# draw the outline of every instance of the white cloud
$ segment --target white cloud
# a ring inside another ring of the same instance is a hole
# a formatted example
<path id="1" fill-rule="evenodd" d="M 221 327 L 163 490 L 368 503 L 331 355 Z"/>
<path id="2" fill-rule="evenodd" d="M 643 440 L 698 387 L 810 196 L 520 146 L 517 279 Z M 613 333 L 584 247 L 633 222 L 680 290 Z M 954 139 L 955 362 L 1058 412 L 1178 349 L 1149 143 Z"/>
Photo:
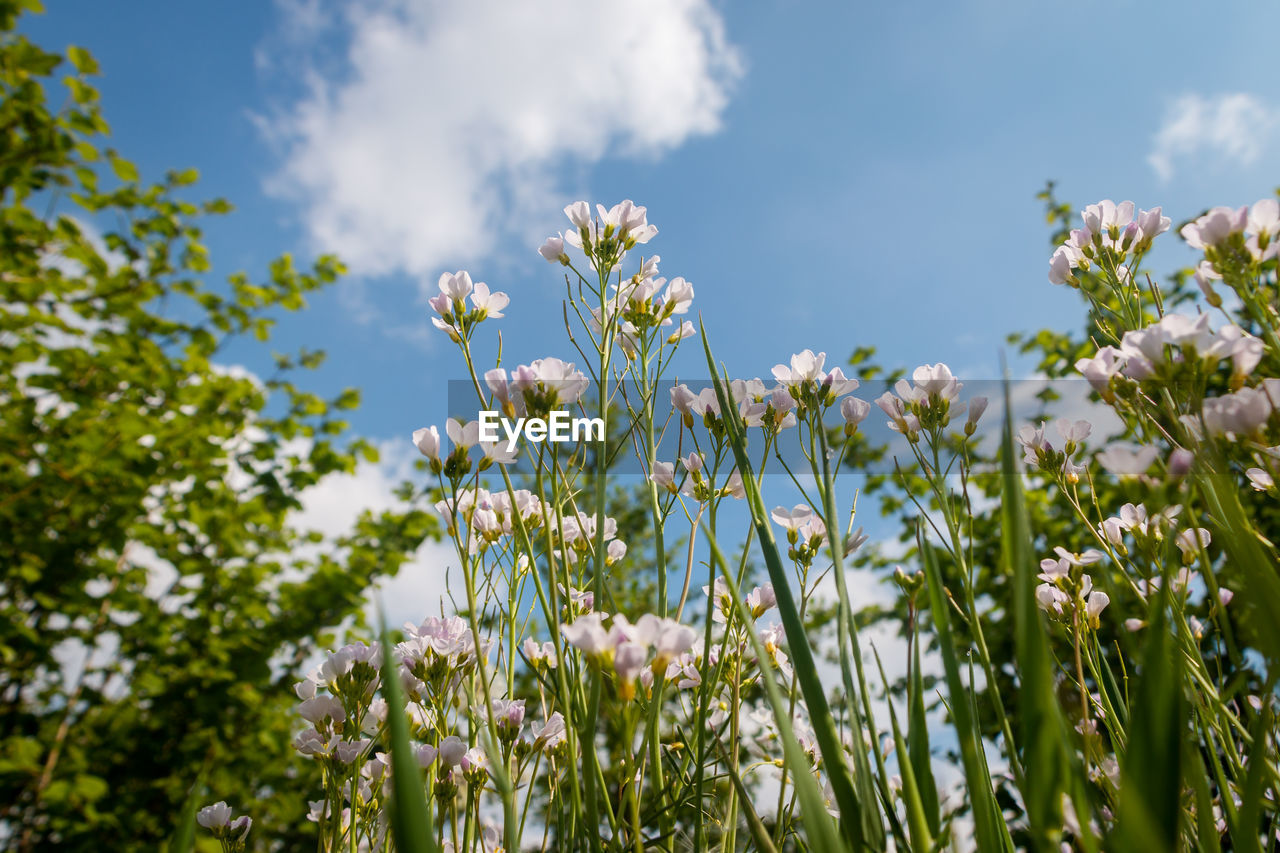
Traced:
<path id="1" fill-rule="evenodd" d="M 443 267 L 479 258 L 504 235 L 528 236 L 519 223 L 531 209 L 542 215 L 565 199 L 564 172 L 614 156 L 654 157 L 697 135 L 715 133 L 742 65 L 710 0 L 617 0 L 607 3 L 561 0 L 517 4 L 495 0 L 361 0 L 342 9 L 322 11 L 316 1 L 281 0 L 280 7 L 291 35 L 281 39 L 283 50 L 298 45 L 297 29 L 316 34 L 300 61 L 306 94 L 260 124 L 280 148 L 283 163 L 268 188 L 299 203 L 307 232 L 318 246 L 338 253 L 359 274 L 406 272 L 433 280 Z M 339 70 L 319 50 L 334 37 L 342 41 L 346 52 Z M 270 68 L 286 67 L 276 58 Z"/>
<path id="2" fill-rule="evenodd" d="M 1178 98 L 1167 111 L 1162 125 L 1154 138 L 1154 146 L 1147 161 L 1162 181 L 1168 181 L 1174 175 L 1176 163 L 1180 161 L 1202 162 L 1209 164 L 1226 161 L 1239 166 L 1251 166 L 1267 148 L 1280 122 L 1280 108 L 1267 104 L 1250 94 L 1235 93 L 1208 97 L 1196 94 L 1187 94 Z"/>

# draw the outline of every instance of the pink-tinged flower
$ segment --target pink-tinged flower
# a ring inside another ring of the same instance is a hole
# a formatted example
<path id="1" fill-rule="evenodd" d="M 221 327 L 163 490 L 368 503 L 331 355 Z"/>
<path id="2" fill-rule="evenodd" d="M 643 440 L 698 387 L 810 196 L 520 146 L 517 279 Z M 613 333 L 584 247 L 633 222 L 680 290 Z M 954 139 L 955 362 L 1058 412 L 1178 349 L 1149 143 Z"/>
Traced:
<path id="1" fill-rule="evenodd" d="M 342 702 L 332 695 L 320 695 L 306 700 L 299 705 L 298 712 L 305 720 L 313 724 L 320 730 L 327 730 L 331 724 L 345 721 L 346 715 Z"/>
<path id="2" fill-rule="evenodd" d="M 687 426 L 691 426 L 694 413 L 694 407 L 699 399 L 697 394 L 693 393 L 685 384 L 680 384 L 673 387 L 670 392 L 672 406 L 681 413 Z"/>
<path id="3" fill-rule="evenodd" d="M 560 630 L 566 641 L 588 655 L 600 655 L 613 649 L 614 645 L 610 638 L 609 632 L 605 631 L 602 624 L 603 616 L 598 613 L 587 613 L 569 624 L 562 624 Z"/>
<path id="4" fill-rule="evenodd" d="M 811 508 L 804 504 L 798 504 L 790 510 L 780 506 L 775 508 L 771 514 L 772 519 L 790 533 L 798 531 L 800 527 L 808 522 L 814 516 Z"/>
<path id="5" fill-rule="evenodd" d="M 1108 606 L 1110 600 L 1108 595 L 1104 592 L 1095 590 L 1089 594 L 1086 604 L 1086 613 L 1091 625 L 1096 628 L 1098 626 L 1100 613 Z"/>
<path id="6" fill-rule="evenodd" d="M 1234 597 L 1234 592 L 1228 588 L 1220 587 L 1218 593 L 1218 602 L 1224 607 L 1230 604 L 1230 603 Z"/>
<path id="7" fill-rule="evenodd" d="M 674 463 L 659 462 L 655 462 L 649 479 L 670 494 L 676 494 L 679 490 L 674 481 Z"/>
<path id="8" fill-rule="evenodd" d="M 1082 443 L 1089 435 L 1091 431 L 1091 425 L 1089 421 L 1083 419 L 1072 421 L 1065 418 L 1060 418 L 1055 421 L 1055 429 L 1068 447 Z"/>
<path id="9" fill-rule="evenodd" d="M 415 758 L 420 768 L 427 768 L 433 763 L 437 757 L 438 752 L 436 748 L 429 744 L 420 744 L 414 750 Z"/>
<path id="10" fill-rule="evenodd" d="M 606 565 L 613 565 L 624 558 L 628 550 L 626 543 L 618 539 L 614 539 L 607 544 L 606 549 Z"/>
<path id="11" fill-rule="evenodd" d="M 1049 264 L 1048 280 L 1053 284 L 1058 285 L 1076 284 L 1078 280 L 1072 271 L 1076 266 L 1074 253 L 1067 246 L 1060 246 L 1052 255 Z"/>
<path id="12" fill-rule="evenodd" d="M 799 353 L 793 355 L 790 360 L 790 367 L 780 364 L 775 366 L 772 371 L 775 378 L 781 383 L 799 383 L 811 381 L 820 381 L 825 378 L 822 368 L 825 361 L 825 352 L 815 355 L 811 350 L 807 349 Z"/>
<path id="13" fill-rule="evenodd" d="M 454 735 L 449 735 L 441 741 L 437 750 L 437 757 L 443 767 L 451 768 L 461 764 L 468 751 L 467 743 Z"/>
<path id="14" fill-rule="evenodd" d="M 436 427 L 432 426 L 414 431 L 412 438 L 413 442 L 422 454 L 434 463 L 440 463 L 440 437 Z"/>
<path id="15" fill-rule="evenodd" d="M 569 262 L 569 257 L 565 251 L 565 242 L 563 238 L 563 234 L 557 234 L 556 236 L 548 237 L 541 246 L 538 251 L 541 256 L 550 263 L 559 263 L 567 265 Z"/>
<path id="16" fill-rule="evenodd" d="M 589 384 L 587 377 L 572 364 L 554 357 L 535 360 L 528 365 L 520 365 L 512 373 L 513 386 L 521 392 L 527 410 L 533 413 L 541 413 L 578 400 L 586 390 Z"/>
<path id="17" fill-rule="evenodd" d="M 635 642 L 625 640 L 617 644 L 614 656 L 614 668 L 621 682 L 625 685 L 631 684 L 644 668 L 648 654 L 646 646 Z"/>
<path id="18" fill-rule="evenodd" d="M 233 809 L 224 801 L 220 801 L 212 805 L 199 809 L 196 819 L 199 825 L 208 829 L 225 828 L 230 822 Z"/>
<path id="19" fill-rule="evenodd" d="M 696 334 L 696 329 L 691 321 L 683 321 L 678 329 L 666 338 L 666 344 L 674 344 L 681 340 L 691 337 Z"/>
<path id="20" fill-rule="evenodd" d="M 1155 461 L 1159 454 L 1158 449 L 1152 446 L 1141 446 L 1118 442 L 1114 442 L 1098 453 L 1095 458 L 1104 469 L 1115 475 L 1125 477 L 1137 476 L 1146 472 Z"/>
<path id="21" fill-rule="evenodd" d="M 1246 474 L 1251 486 L 1257 491 L 1262 492 L 1271 491 L 1275 486 L 1275 482 L 1271 474 L 1260 468 L 1255 467 L 1247 470 Z"/>
<path id="22" fill-rule="evenodd" d="M 366 750 L 371 743 L 371 740 L 359 740 L 355 741 L 341 741 L 336 744 L 335 753 L 339 761 L 345 764 L 351 764 Z"/>
<path id="23" fill-rule="evenodd" d="M 1134 251 L 1143 252 L 1148 248 L 1155 237 L 1169 229 L 1171 225 L 1171 219 L 1162 215 L 1162 208 L 1158 206 L 1150 210 L 1141 211 L 1136 220 L 1138 231 L 1135 241 Z"/>
<path id="24" fill-rule="evenodd" d="M 1067 559 L 1059 559 L 1045 558 L 1040 563 L 1041 572 L 1037 577 L 1046 583 L 1056 584 L 1066 580 L 1069 576 L 1071 564 Z"/>
<path id="25" fill-rule="evenodd" d="M 491 701 L 491 714 L 498 729 L 509 734 L 518 733 L 523 724 L 526 710 L 524 699 L 515 700 L 498 698 Z"/>
<path id="26" fill-rule="evenodd" d="M 745 598 L 745 602 L 752 614 L 753 618 L 757 618 L 769 609 L 775 606 L 777 599 L 772 584 L 767 583 L 763 586 L 754 588 Z"/>
<path id="27" fill-rule="evenodd" d="M 840 409 L 847 426 L 855 428 L 866 418 L 870 410 L 870 403 L 855 397 L 846 397 L 841 403 Z"/>
<path id="28" fill-rule="evenodd" d="M 1213 248 L 1223 243 L 1234 233 L 1243 233 L 1248 222 L 1248 208 L 1243 206 L 1234 210 L 1227 207 L 1220 206 L 1214 208 L 1193 222 L 1183 227 L 1181 234 L 1189 246 L 1198 249 Z"/>
<path id="29" fill-rule="evenodd" d="M 968 414 L 967 416 L 966 427 L 972 426 L 975 427 L 986 410 L 990 401 L 984 396 L 975 396 L 969 402 Z M 965 432 L 971 432 L 967 428 Z"/>
<path id="30" fill-rule="evenodd" d="M 1247 230 L 1256 236 L 1261 237 L 1266 236 L 1273 239 L 1280 233 L 1280 202 L 1275 198 L 1266 198 L 1255 203 L 1250 210 L 1247 219 Z"/>
<path id="31" fill-rule="evenodd" d="M 1132 633 L 1142 629 L 1146 626 L 1145 621 L 1139 618 L 1129 618 L 1124 621 L 1124 626 L 1127 631 Z"/>
<path id="32" fill-rule="evenodd" d="M 1125 366 L 1125 358 L 1121 350 L 1111 346 L 1103 346 L 1093 358 L 1081 358 L 1075 363 L 1075 367 L 1086 379 L 1094 389 L 1105 396 L 1109 395 L 1109 387 L 1112 377 L 1119 375 Z"/>
<path id="33" fill-rule="evenodd" d="M 1099 530 L 1103 539 L 1113 546 L 1119 547 L 1123 547 L 1123 537 L 1125 528 L 1122 525 L 1120 519 L 1112 517 L 1103 521 L 1099 526 Z"/>
<path id="34" fill-rule="evenodd" d="M 1201 416 L 1205 428 L 1210 435 L 1222 435 L 1249 436 L 1258 431 L 1269 419 L 1274 409 L 1265 391 L 1246 386 L 1235 393 L 1207 399 L 1203 402 Z M 1193 416 L 1184 416 L 1184 423 L 1194 427 L 1200 426 Z"/>
<path id="35" fill-rule="evenodd" d="M 694 295 L 694 289 L 691 283 L 679 276 L 670 281 L 661 302 L 661 312 L 662 316 L 681 315 L 689 311 Z"/>
<path id="36" fill-rule="evenodd" d="M 1204 528 L 1193 528 L 1182 531 L 1176 538 L 1175 543 L 1182 553 L 1184 562 L 1188 563 L 1193 562 L 1202 550 L 1208 547 L 1212 540 L 1210 531 Z"/>
<path id="37" fill-rule="evenodd" d="M 510 298 L 503 292 L 491 292 L 487 285 L 482 282 L 475 284 L 471 299 L 473 306 L 477 312 L 477 319 L 491 318 L 495 319 L 504 317 L 502 311 L 509 304 Z"/>
<path id="38" fill-rule="evenodd" d="M 1108 234 L 1115 240 L 1133 220 L 1135 206 L 1132 201 L 1124 201 L 1118 205 L 1110 199 L 1105 199 L 1097 203 L 1086 207 L 1081 214 L 1086 228 L 1093 234 Z"/>
<path id="39" fill-rule="evenodd" d="M 531 733 L 535 748 L 547 750 L 553 750 L 567 740 L 567 733 L 564 719 L 560 712 L 553 712 L 542 725 L 535 723 L 531 725 Z"/>
<path id="40" fill-rule="evenodd" d="M 726 481 L 725 485 L 720 489 L 720 495 L 729 496 L 740 500 L 745 498 L 745 487 L 740 473 L 736 468 L 730 474 Z"/>
<path id="41" fill-rule="evenodd" d="M 846 556 L 854 553 L 864 544 L 868 541 L 868 537 L 863 533 L 863 528 L 860 526 L 844 541 L 844 552 Z"/>
<path id="42" fill-rule="evenodd" d="M 1191 451 L 1184 448 L 1176 448 L 1171 452 L 1167 462 L 1167 467 L 1169 475 L 1175 477 L 1182 477 L 1190 473 L 1194 460 L 1194 455 Z"/>
<path id="43" fill-rule="evenodd" d="M 913 371 L 912 380 L 915 385 L 915 396 L 921 399 L 932 398 L 950 401 L 955 400 L 962 386 L 952 374 L 948 366 L 942 362 L 937 364 L 919 366 Z M 905 397 L 900 388 L 899 395 Z"/>
<path id="44" fill-rule="evenodd" d="M 1041 609 L 1056 615 L 1063 615 L 1064 607 L 1070 604 L 1070 598 L 1065 592 L 1048 583 L 1037 586 L 1035 593 L 1037 604 Z"/>
<path id="45" fill-rule="evenodd" d="M 564 208 L 564 212 L 571 222 L 577 229 L 582 230 L 587 229 L 591 223 L 591 213 L 589 205 L 586 201 L 579 201 L 569 205 Z"/>

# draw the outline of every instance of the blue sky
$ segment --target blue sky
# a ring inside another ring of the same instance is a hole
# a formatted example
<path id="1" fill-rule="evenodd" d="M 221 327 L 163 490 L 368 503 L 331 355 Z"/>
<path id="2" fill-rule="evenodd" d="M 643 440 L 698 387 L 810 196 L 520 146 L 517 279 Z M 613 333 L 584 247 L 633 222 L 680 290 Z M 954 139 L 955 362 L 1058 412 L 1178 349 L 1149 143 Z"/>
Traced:
<path id="1" fill-rule="evenodd" d="M 1206 15 L 1203 5 L 1089 2 L 1069 6 L 967 1 L 924 10 L 912 5 L 685 0 L 614 4 L 613 20 L 585 3 L 523 4 L 399 2 L 106 3 L 62 0 L 23 27 L 45 45 L 86 45 L 103 63 L 102 91 L 116 146 L 155 178 L 167 167 L 198 167 L 203 193 L 227 196 L 239 210 L 208 229 L 217 271 L 260 270 L 275 253 L 336 250 L 352 262 L 352 278 L 281 324 L 277 347 L 325 346 L 331 360 L 316 381 L 322 390 L 359 385 L 367 401 L 353 421 L 368 436 L 391 439 L 436 418 L 445 380 L 458 374 L 449 344 L 429 327 L 426 299 L 440 272 L 462 268 L 513 297 L 503 328 L 509 363 L 567 353 L 558 330 L 559 278 L 534 252 L 542 236 L 565 227 L 560 208 L 578 197 L 609 204 L 626 197 L 648 206 L 664 273 L 692 280 L 719 356 L 741 375 L 759 375 L 805 346 L 842 360 L 855 346 L 875 345 L 888 365 L 946 361 L 958 372 L 992 377 L 1005 333 L 1080 321 L 1077 299 L 1044 280 L 1049 248 L 1035 192 L 1051 177 L 1077 206 L 1109 196 L 1163 207 L 1177 222 L 1212 204 L 1252 203 L 1280 182 L 1280 103 L 1269 84 L 1280 9 L 1267 3 L 1241 6 L 1238 15 Z M 1171 266 L 1192 258 L 1170 235 L 1161 257 Z M 234 352 L 251 369 L 268 363 L 258 350 Z M 681 372 L 699 375 L 700 354 L 690 347 Z"/>

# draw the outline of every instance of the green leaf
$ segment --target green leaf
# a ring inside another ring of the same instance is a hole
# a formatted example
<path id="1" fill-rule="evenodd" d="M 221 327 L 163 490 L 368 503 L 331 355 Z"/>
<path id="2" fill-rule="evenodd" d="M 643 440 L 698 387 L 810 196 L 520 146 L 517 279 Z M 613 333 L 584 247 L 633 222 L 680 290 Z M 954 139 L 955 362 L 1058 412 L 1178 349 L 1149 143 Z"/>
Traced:
<path id="1" fill-rule="evenodd" d="M 934 550 L 924 542 L 922 530 L 917 526 L 917 541 L 926 575 L 931 610 L 944 667 L 965 777 L 974 819 L 975 838 L 981 851 L 1014 851 L 1013 843 L 994 795 L 994 787 L 984 758 L 981 736 L 971 711 L 970 692 L 961 681 L 959 655 L 955 647 L 947 600 Z"/>
<path id="2" fill-rule="evenodd" d="M 131 162 L 113 153 L 108 153 L 109 162 L 114 173 L 119 180 L 126 183 L 136 183 L 139 179 L 139 174 L 135 165 Z"/>
<path id="3" fill-rule="evenodd" d="M 756 535 L 775 591 L 779 613 L 793 660 L 794 670 L 810 714 L 811 721 L 847 835 L 855 848 L 860 848 L 869 836 L 865 810 L 875 810 L 874 799 L 869 803 L 859 801 L 849 769 L 844 748 L 832 716 L 825 692 L 818 675 L 809 640 L 790 587 L 790 578 L 783 566 L 771 525 L 735 414 L 737 410 L 730 400 L 727 387 L 716 366 L 704 327 L 701 331 L 705 353 L 736 462 L 743 484 Z M 780 717 L 784 709 L 775 706 L 775 714 Z M 864 784 L 871 781 L 863 777 Z"/>
<path id="4" fill-rule="evenodd" d="M 1166 576 L 1147 629 L 1142 668 L 1138 674 L 1133 692 L 1132 716 L 1143 723 L 1130 728 L 1127 747 L 1121 767 L 1121 778 L 1112 848 L 1153 851 L 1176 851 L 1181 810 L 1182 774 L 1182 741 L 1185 731 L 1186 710 L 1182 687 L 1182 652 L 1176 645 L 1173 631 L 1167 617 L 1169 580 Z"/>
<path id="5" fill-rule="evenodd" d="M 423 777 L 410 743 L 407 718 L 404 712 L 405 700 L 398 670 L 389 640 L 384 618 L 380 613 L 379 621 L 383 658 L 382 689 L 390 711 L 387 716 L 391 753 L 392 793 L 389 808 L 396 849 L 402 853 L 436 853 L 437 848 L 432 823 L 432 815 L 426 799 Z"/>
<path id="6" fill-rule="evenodd" d="M 80 74 L 91 75 L 100 73 L 100 67 L 95 58 L 86 49 L 76 46 L 68 46 L 66 54 L 67 58 Z"/>

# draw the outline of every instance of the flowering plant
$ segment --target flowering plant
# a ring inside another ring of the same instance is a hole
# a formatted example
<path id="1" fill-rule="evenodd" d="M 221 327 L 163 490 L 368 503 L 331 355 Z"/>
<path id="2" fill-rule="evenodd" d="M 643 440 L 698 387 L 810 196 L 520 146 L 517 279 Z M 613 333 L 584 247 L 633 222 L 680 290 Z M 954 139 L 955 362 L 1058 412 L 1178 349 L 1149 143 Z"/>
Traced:
<path id="1" fill-rule="evenodd" d="M 979 427 L 993 400 L 970 392 L 945 364 L 923 364 L 871 401 L 855 395 L 862 383 L 807 349 L 773 368 L 773 383 L 729 379 L 701 338 L 712 380 L 705 388 L 662 384 L 674 351 L 695 335 L 690 282 L 659 277 L 659 256 L 636 256 L 658 234 L 640 205 L 568 206 L 569 231 L 547 239 L 538 252 L 566 273 L 568 331 L 581 360 L 548 356 L 511 370 L 480 365 L 473 344 L 511 301 L 462 272 L 442 276 L 433 321 L 456 345 L 478 409 L 517 417 L 588 411 L 602 424 L 599 440 L 569 444 L 482 442 L 480 419 L 451 420 L 412 436 L 442 494 L 438 504 L 462 577 L 457 611 L 406 626 L 398 643 L 351 644 L 330 654 L 296 686 L 302 728 L 293 745 L 323 768 L 323 787 L 310 809 L 322 849 L 731 849 L 934 850 L 949 844 L 980 849 L 1256 849 L 1276 842 L 1274 688 L 1280 649 L 1280 578 L 1271 531 L 1280 461 L 1280 316 L 1277 312 L 1278 205 L 1269 198 L 1245 209 L 1215 208 L 1178 232 L 1201 256 L 1194 277 L 1212 313 L 1198 312 L 1180 279 L 1166 293 L 1139 270 L 1143 258 L 1172 222 L 1159 211 L 1105 201 L 1088 207 L 1050 260 L 1049 279 L 1087 297 L 1093 338 L 1068 365 L 1088 383 L 1092 416 L 1018 425 L 1006 390 L 995 457 Z M 920 510 L 913 524 L 918 570 L 893 572 L 904 619 L 906 678 L 895 686 L 866 636 L 847 568 L 867 543 L 842 476 L 859 457 L 873 401 L 894 434 L 900 492 Z M 639 462 L 642 521 L 609 515 L 619 454 Z M 765 502 L 765 471 L 780 470 L 804 500 L 789 508 Z M 222 802 L 200 814 L 226 846 L 245 842 Z M 625 577 L 641 564 L 652 573 L 654 593 L 641 607 L 625 594 Z M 1102 413 L 1120 423 L 1125 442 L 1107 442 L 1094 432 Z M 947 745 L 964 784 L 939 784 Z M 724 531 L 744 520 L 744 545 L 735 558 Z M 931 668 L 947 723 L 932 715 Z M 1058 522 L 1037 527 L 1052 504 Z"/>

